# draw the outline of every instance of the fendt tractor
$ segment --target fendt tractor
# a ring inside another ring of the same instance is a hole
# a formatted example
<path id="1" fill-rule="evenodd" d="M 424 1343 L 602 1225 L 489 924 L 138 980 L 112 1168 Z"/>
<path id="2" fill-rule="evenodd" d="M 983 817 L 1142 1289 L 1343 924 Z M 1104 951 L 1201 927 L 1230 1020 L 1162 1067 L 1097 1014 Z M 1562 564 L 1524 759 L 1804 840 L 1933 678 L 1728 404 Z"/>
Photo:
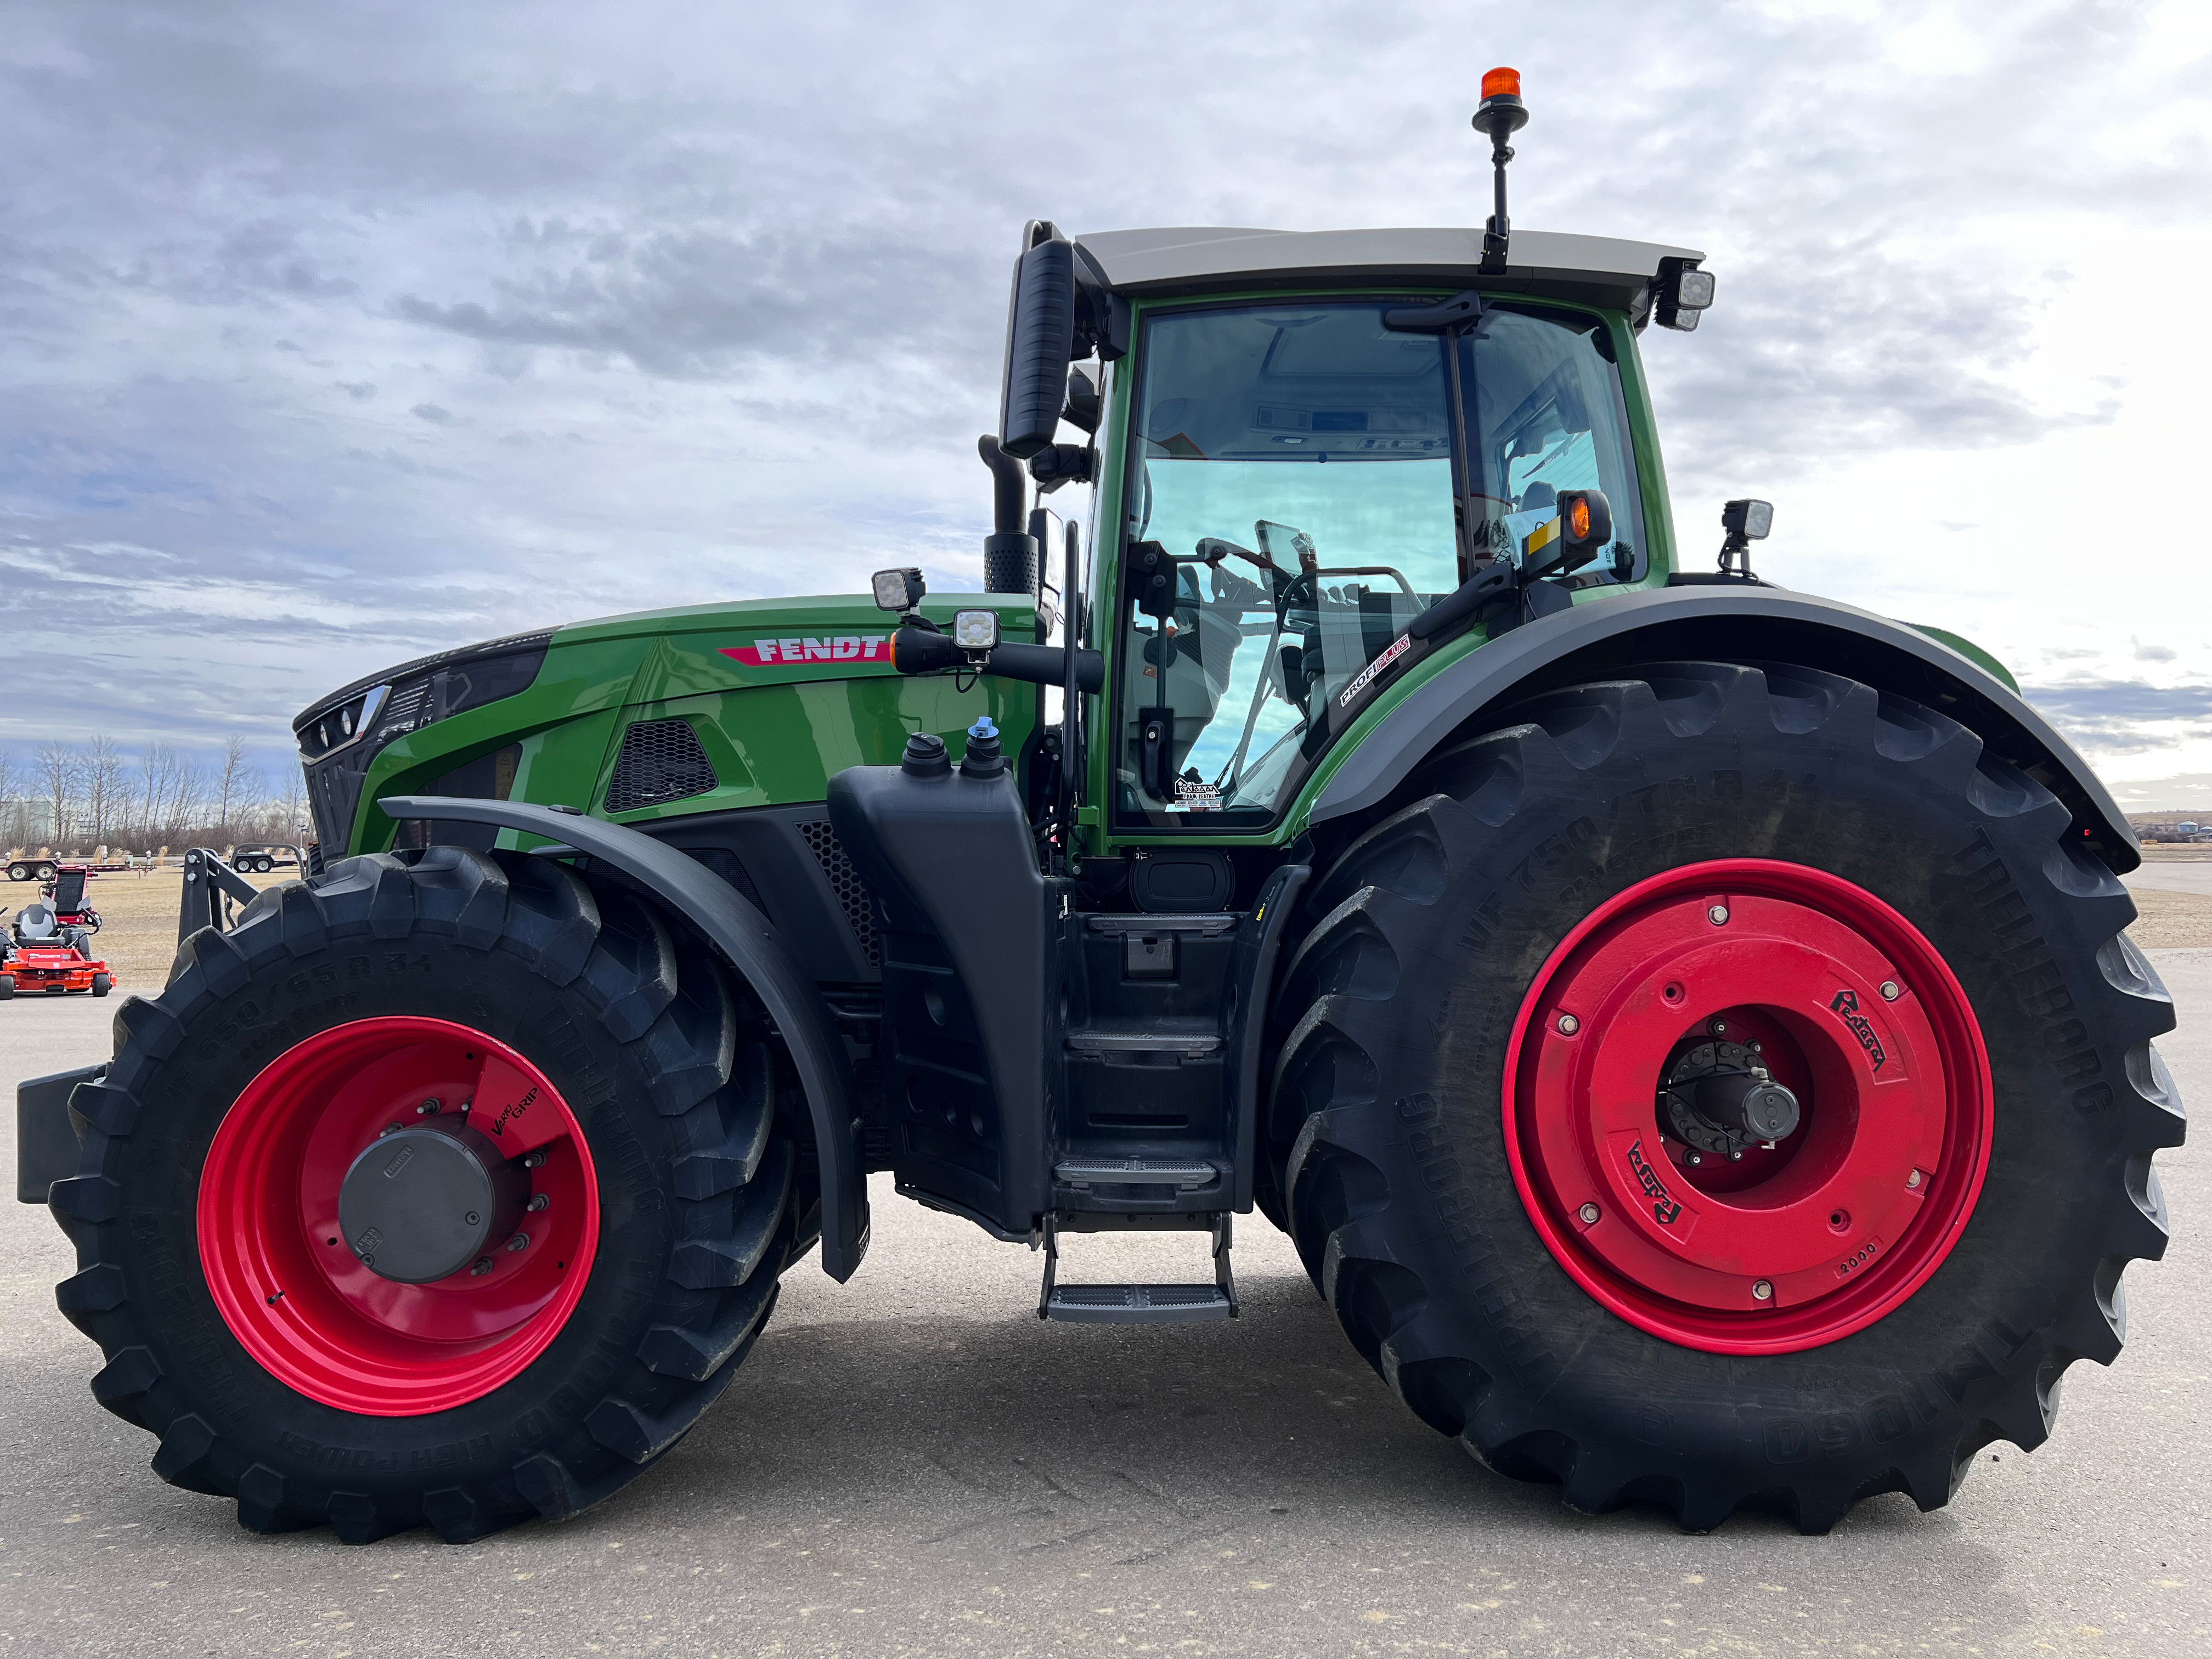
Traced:
<path id="1" fill-rule="evenodd" d="M 167 988 L 122 1006 L 110 1061 L 22 1088 L 22 1196 L 47 1203 L 80 1253 L 59 1307 L 105 1352 L 94 1396 L 158 1440 L 153 1469 L 266 1532 L 326 1524 L 356 1543 L 425 1524 L 451 1540 L 586 1509 L 653 1465 L 729 1385 L 803 1255 L 848 1281 L 870 1242 L 868 1177 L 1036 1256 L 1046 1321 L 1197 1324 L 1237 1316 L 1231 1223 L 1255 1210 L 1287 1233 L 1353 1346 L 1412 1411 L 1502 1475 L 1559 1483 L 1578 1510 L 1655 1503 L 1698 1530 L 1749 1504 L 1820 1532 L 1870 1493 L 1943 1505 L 1982 1446 L 2045 1440 L 2068 1365 L 2119 1352 L 2124 1267 L 2166 1243 L 2152 1155 L 2182 1140 L 2182 1111 L 2149 1041 L 2173 1024 L 2160 982 L 2125 934 L 2136 842 L 2105 788 L 1987 653 L 1953 635 L 1779 587 L 1750 570 L 1767 505 L 1730 503 L 1719 569 L 1682 568 L 1638 343 L 1645 328 L 1694 329 L 1716 287 L 1692 249 L 1511 229 L 1504 201 L 1518 76 L 1485 77 L 1496 205 L 1485 229 L 1024 231 L 1013 272 L 983 592 L 930 595 L 917 568 L 884 569 L 869 595 L 705 604 L 510 636 L 412 661 L 331 693 L 296 721 L 319 840 L 304 878 L 254 894 L 210 853 L 196 853 Z M 1100 1232 L 1188 1233 L 1187 1283 L 1074 1283 Z"/>

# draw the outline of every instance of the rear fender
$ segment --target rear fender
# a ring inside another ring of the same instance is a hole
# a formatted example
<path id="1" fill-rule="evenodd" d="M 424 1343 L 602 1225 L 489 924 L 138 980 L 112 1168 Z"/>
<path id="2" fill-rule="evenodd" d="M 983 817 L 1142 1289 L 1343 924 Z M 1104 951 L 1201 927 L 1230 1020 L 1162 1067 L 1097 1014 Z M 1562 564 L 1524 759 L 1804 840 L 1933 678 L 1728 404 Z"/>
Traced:
<path id="1" fill-rule="evenodd" d="M 484 823 L 548 837 L 619 872 L 651 892 L 700 933 L 759 996 L 787 1047 L 805 1091 L 818 1152 L 822 1183 L 822 1259 L 824 1270 L 841 1282 L 848 1279 L 866 1252 L 870 1227 L 854 1081 L 848 1056 L 825 1005 L 765 915 L 732 886 L 684 853 L 632 828 L 516 801 L 396 795 L 380 799 L 379 808 L 394 819 L 422 818 Z"/>
<path id="2" fill-rule="evenodd" d="M 2118 874 L 2141 864 L 2139 842 L 2125 817 L 2086 762 L 2014 689 L 1971 658 L 1915 629 L 1836 601 L 1765 586 L 1697 586 L 1595 600 L 1525 624 L 1448 665 L 1389 708 L 1324 782 L 1308 815 L 1314 825 L 1366 814 L 1383 805 L 1418 764 L 1471 720 L 1536 692 L 1608 675 L 1644 662 L 1690 659 L 1787 662 L 1841 674 L 1936 708 L 1975 731 L 1991 750 L 2020 767 L 2063 800 L 2073 816 L 2073 833 Z"/>

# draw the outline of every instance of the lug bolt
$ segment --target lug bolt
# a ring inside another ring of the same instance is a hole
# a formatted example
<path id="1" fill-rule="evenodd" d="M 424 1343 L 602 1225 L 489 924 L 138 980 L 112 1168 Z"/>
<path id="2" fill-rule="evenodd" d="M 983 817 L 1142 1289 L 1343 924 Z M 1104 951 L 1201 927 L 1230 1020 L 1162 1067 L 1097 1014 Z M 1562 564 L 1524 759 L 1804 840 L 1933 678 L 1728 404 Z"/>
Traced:
<path id="1" fill-rule="evenodd" d="M 1686 1157 L 1686 1163 L 1693 1167 L 1701 1166 L 1704 1160 L 1702 1153 L 1697 1151 L 1690 1151 Z"/>
<path id="2" fill-rule="evenodd" d="M 530 1241 L 527 1233 L 518 1232 L 507 1241 L 506 1248 L 510 1251 L 519 1251 L 526 1248 Z"/>
<path id="3" fill-rule="evenodd" d="M 480 1257 L 472 1265 L 470 1271 L 472 1277 L 481 1277 L 491 1272 L 493 1266 L 492 1260 L 489 1257 Z"/>
<path id="4" fill-rule="evenodd" d="M 1708 913 L 1709 921 L 1715 926 L 1724 926 L 1729 920 L 1729 913 L 1725 905 L 1714 905 L 1710 908 Z"/>
<path id="5" fill-rule="evenodd" d="M 1909 1172 L 1905 1183 L 1908 1188 L 1917 1190 L 1923 1183 L 1923 1173 L 1916 1168 Z"/>
<path id="6" fill-rule="evenodd" d="M 395 1121 L 386 1125 L 384 1130 L 380 1133 L 379 1139 L 398 1131 L 403 1127 L 401 1123 Z"/>
<path id="7" fill-rule="evenodd" d="M 436 1114 L 440 1111 L 441 1103 L 435 1097 L 425 1099 L 416 1109 L 418 1115 L 425 1116 Z"/>
<path id="8" fill-rule="evenodd" d="M 532 1212 L 541 1212 L 550 1206 L 550 1196 L 542 1193 L 533 1196 L 528 1203 L 527 1209 Z"/>
<path id="9" fill-rule="evenodd" d="M 541 1149 L 531 1152 L 523 1159 L 525 1167 L 533 1169 L 543 1166 L 546 1160 L 546 1153 Z"/>
<path id="10" fill-rule="evenodd" d="M 1757 1040 L 1752 1040 L 1746 1046 L 1751 1053 L 1757 1054 L 1762 1052 L 1762 1043 Z"/>
<path id="11" fill-rule="evenodd" d="M 1753 1282 L 1752 1288 L 1752 1293 L 1755 1300 L 1765 1301 L 1771 1299 L 1773 1293 L 1773 1288 L 1770 1280 L 1762 1279 Z"/>
<path id="12" fill-rule="evenodd" d="M 1593 1225 L 1600 1219 L 1601 1212 L 1600 1208 L 1595 1202 L 1584 1202 L 1577 1212 L 1579 1218 L 1584 1225 Z"/>
<path id="13" fill-rule="evenodd" d="M 1709 1021 L 1708 1029 L 1710 1034 L 1717 1036 L 1724 1035 L 1729 1028 L 1725 1021 L 1722 1018 L 1715 1017 Z"/>
<path id="14" fill-rule="evenodd" d="M 1575 1034 L 1579 1030 L 1579 1020 L 1571 1013 L 1562 1013 L 1557 1019 L 1557 1029 L 1560 1034 L 1569 1036 Z"/>
<path id="15" fill-rule="evenodd" d="M 1883 981 L 1878 988 L 1879 994 L 1885 1001 L 1895 1001 L 1900 994 L 1900 988 L 1895 981 Z"/>
<path id="16" fill-rule="evenodd" d="M 1738 1148 L 1730 1150 L 1728 1155 L 1729 1161 L 1733 1162 L 1741 1161 L 1744 1154 L 1741 1149 Z"/>

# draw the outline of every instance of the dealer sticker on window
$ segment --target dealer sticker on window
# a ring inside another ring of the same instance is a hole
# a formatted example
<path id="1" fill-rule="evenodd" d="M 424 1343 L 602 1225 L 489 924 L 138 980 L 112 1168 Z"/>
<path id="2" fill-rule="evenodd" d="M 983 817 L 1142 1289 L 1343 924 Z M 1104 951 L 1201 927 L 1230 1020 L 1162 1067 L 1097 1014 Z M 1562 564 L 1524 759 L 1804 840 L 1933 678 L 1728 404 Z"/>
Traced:
<path id="1" fill-rule="evenodd" d="M 1411 648 L 1411 635 L 1402 635 L 1376 659 L 1348 682 L 1338 696 L 1339 709 L 1348 708 L 1398 659 Z"/>

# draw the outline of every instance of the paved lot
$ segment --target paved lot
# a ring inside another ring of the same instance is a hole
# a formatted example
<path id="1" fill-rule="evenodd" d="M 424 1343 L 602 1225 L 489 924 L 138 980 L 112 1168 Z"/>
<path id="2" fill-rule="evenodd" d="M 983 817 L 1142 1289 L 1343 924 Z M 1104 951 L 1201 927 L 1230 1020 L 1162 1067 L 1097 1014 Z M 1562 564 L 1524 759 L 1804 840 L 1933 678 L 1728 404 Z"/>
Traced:
<path id="1" fill-rule="evenodd" d="M 2130 887 L 2212 896 L 2212 858 L 2182 860 L 2148 860 L 2125 879 Z"/>
<path id="2" fill-rule="evenodd" d="M 237 1528 L 227 1504 L 167 1488 L 146 1469 L 151 1441 L 97 1408 L 85 1390 L 96 1352 L 55 1313 L 50 1287 L 71 1265 L 43 1210 L 7 1205 L 0 1233 L 0 1653 L 207 1654 L 1104 1654 L 1644 1656 L 1778 1654 L 2188 1655 L 2212 1649 L 2212 1291 L 2204 1151 L 2196 1145 L 2160 1158 L 2179 1229 L 2166 1261 L 2129 1273 L 2132 1340 L 2116 1371 L 2072 1371 L 2057 1437 L 2033 1459 L 1996 1447 L 1949 1510 L 1923 1517 L 1900 1496 L 1863 1504 L 1827 1539 L 1802 1539 L 1768 1518 L 1740 1516 L 1712 1537 L 1683 1538 L 1655 1512 L 1578 1517 L 1546 1490 L 1497 1480 L 1404 1413 L 1346 1345 L 1278 1236 L 1255 1219 L 1238 1243 L 1246 1316 L 1231 1325 L 1127 1330 L 1041 1326 L 1034 1318 L 1035 1259 L 879 1192 L 875 1250 L 848 1288 L 803 1265 L 744 1375 L 699 1430 L 639 1486 L 568 1525 L 532 1525 L 461 1548 L 417 1534 L 353 1550 L 319 1533 L 262 1540 Z M 81 999 L 0 1008 L 0 1085 L 103 1053 L 106 1009 Z M 2190 1024 L 2162 1046 L 2186 1093 L 2212 1097 L 2212 950 L 2156 953 Z M 1195 1272 L 1190 1242 L 1075 1240 L 1071 1274 L 1145 1273 L 1098 1261 L 1114 1250 L 1167 1257 L 1154 1271 Z"/>

